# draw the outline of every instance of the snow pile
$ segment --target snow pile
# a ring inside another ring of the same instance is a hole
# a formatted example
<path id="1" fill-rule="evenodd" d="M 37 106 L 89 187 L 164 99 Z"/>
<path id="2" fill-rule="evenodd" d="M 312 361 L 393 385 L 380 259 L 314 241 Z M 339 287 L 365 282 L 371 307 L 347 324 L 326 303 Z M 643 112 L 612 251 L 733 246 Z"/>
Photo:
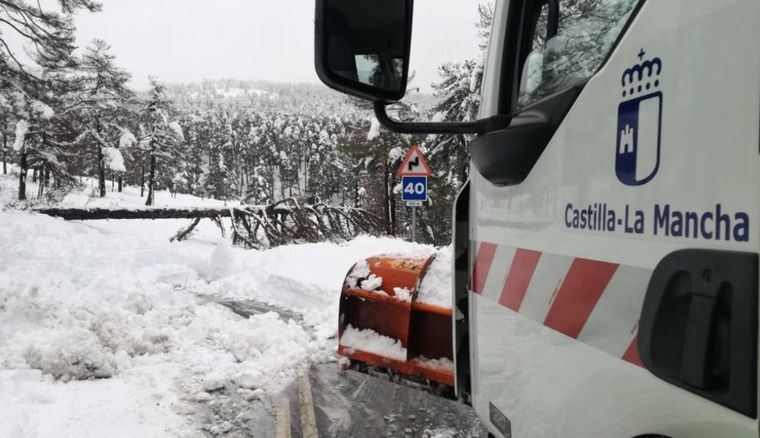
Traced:
<path id="1" fill-rule="evenodd" d="M 422 302 L 447 308 L 451 308 L 452 302 L 452 266 L 453 246 L 450 245 L 442 249 L 437 252 L 435 258 L 429 267 L 420 285 L 417 300 Z"/>
<path id="2" fill-rule="evenodd" d="M 209 221 L 202 221 L 191 240 L 170 243 L 168 239 L 186 220 L 68 222 L 36 214 L 0 209 L 0 338 L 0 437 L 41 436 L 197 436 L 208 425 L 202 417 L 223 394 L 239 394 L 245 401 L 258 400 L 265 404 L 309 364 L 335 360 L 337 317 L 342 280 L 355 261 L 386 252 L 429 252 L 432 248 L 385 238 L 361 237 L 345 244 L 324 243 L 281 247 L 261 252 L 238 249 L 219 239 L 219 230 Z M 66 198 L 70 205 L 140 207 L 139 188 L 126 187 L 123 194 L 112 193 L 104 200 L 92 200 L 81 194 Z M 230 300 L 252 300 L 291 312 L 295 318 L 269 312 L 244 318 L 218 303 Z M 169 198 L 172 205 L 214 205 L 218 202 L 188 197 Z M 18 177 L 1 177 L 0 201 L 14 190 L 4 190 Z M 370 275 L 367 263 L 357 265 L 361 279 Z"/>
<path id="3" fill-rule="evenodd" d="M 266 251 L 250 251 L 232 247 L 211 221 L 202 220 L 191 239 L 172 243 L 168 240 L 187 220 L 67 222 L 45 216 L 0 209 L 0 366 L 0 437 L 43 436 L 72 437 L 89 436 L 200 436 L 202 429 L 215 430 L 203 416 L 218 407 L 223 394 L 236 394 L 246 403 L 267 403 L 310 364 L 336 360 L 338 307 L 343 279 L 355 261 L 383 253 L 429 253 L 433 248 L 392 239 L 365 236 L 343 244 L 325 243 L 285 246 Z M 67 197 L 69 205 L 142 207 L 138 188 L 125 187 L 125 193 L 109 193 L 107 198 L 94 200 L 80 193 Z M 244 318 L 220 304 L 232 300 L 262 302 L 289 313 L 259 313 Z M 162 192 L 156 194 L 172 205 L 217 205 L 221 202 L 180 196 L 174 199 Z M 0 176 L 0 203 L 12 195 L 17 176 Z M 365 261 L 355 266 L 356 282 L 371 275 Z M 386 342 L 397 351 L 402 346 L 387 338 Z"/>
<path id="4" fill-rule="evenodd" d="M 404 362 L 407 358 L 407 349 L 403 347 L 400 341 L 386 336 L 381 335 L 370 329 L 356 329 L 349 324 L 344 330 L 340 340 L 340 344 L 351 349 L 357 349 Z"/>
<path id="5" fill-rule="evenodd" d="M 40 336 L 35 344 L 28 347 L 24 352 L 23 357 L 30 368 L 39 370 L 55 379 L 65 382 L 72 380 L 85 380 L 111 377 L 116 373 L 117 365 L 115 357 L 112 351 L 104 348 L 102 344 L 93 332 L 85 329 L 73 329 L 65 331 L 50 330 L 39 332 Z"/>
<path id="6" fill-rule="evenodd" d="M 122 172 L 126 172 L 126 168 L 124 163 L 124 159 L 119 149 L 112 147 L 104 147 L 102 149 L 104 157 L 105 162 L 108 168 L 114 171 Z"/>

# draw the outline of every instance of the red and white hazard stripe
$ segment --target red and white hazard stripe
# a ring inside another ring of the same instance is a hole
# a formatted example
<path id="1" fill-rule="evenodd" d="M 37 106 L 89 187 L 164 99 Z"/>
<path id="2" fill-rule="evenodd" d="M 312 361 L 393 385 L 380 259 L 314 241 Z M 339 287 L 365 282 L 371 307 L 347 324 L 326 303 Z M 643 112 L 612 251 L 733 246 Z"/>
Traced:
<path id="1" fill-rule="evenodd" d="M 557 255 L 485 242 L 475 245 L 477 249 L 471 268 L 471 291 L 579 341 L 637 365 L 641 365 L 637 347 L 637 337 L 638 322 L 644 295 L 642 288 L 646 288 L 651 274 L 650 270 L 601 261 Z"/>

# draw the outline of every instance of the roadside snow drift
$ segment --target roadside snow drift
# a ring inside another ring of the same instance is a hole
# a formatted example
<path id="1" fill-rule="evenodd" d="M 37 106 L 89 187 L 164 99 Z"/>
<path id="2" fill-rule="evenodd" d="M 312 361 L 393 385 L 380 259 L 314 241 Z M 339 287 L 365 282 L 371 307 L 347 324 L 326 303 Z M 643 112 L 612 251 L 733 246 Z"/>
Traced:
<path id="1" fill-rule="evenodd" d="M 198 415 L 219 391 L 233 392 L 245 400 L 266 402 L 311 363 L 335 360 L 338 301 L 342 280 L 355 261 L 377 253 L 419 251 L 422 247 L 395 240 L 363 237 L 342 246 L 329 243 L 282 247 L 263 252 L 240 250 L 221 240 L 212 223 L 202 222 L 196 235 L 186 242 L 170 243 L 168 238 L 188 221 L 117 221 L 67 222 L 35 214 L 6 210 L 0 212 L 0 437 L 201 436 L 203 432 L 222 433 L 229 425 Z M 243 318 L 218 303 L 226 300 L 254 300 L 296 313 L 300 318 L 287 319 L 272 311 Z M 98 204 L 124 204 L 119 198 L 99 200 Z"/>

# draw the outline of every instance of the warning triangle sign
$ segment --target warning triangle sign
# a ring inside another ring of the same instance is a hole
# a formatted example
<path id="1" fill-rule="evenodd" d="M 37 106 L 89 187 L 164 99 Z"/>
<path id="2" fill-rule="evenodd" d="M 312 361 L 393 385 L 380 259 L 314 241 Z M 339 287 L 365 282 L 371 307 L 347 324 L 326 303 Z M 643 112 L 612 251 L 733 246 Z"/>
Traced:
<path id="1" fill-rule="evenodd" d="M 399 177 L 408 176 L 431 176 L 432 172 L 426 161 L 422 152 L 417 145 L 412 146 L 403 160 L 397 174 Z"/>

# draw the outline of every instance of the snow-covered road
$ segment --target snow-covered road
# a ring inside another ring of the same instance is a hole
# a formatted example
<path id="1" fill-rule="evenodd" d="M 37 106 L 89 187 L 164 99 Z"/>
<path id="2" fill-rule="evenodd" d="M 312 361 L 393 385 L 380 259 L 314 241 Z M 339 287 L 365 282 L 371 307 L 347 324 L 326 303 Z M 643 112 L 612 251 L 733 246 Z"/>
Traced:
<path id="1" fill-rule="evenodd" d="M 328 243 L 283 247 L 261 252 L 231 248 L 211 223 L 202 223 L 192 240 L 171 244 L 168 239 L 186 220 L 70 222 L 6 208 L 0 212 L 0 437 L 190 436 L 221 435 L 247 421 L 245 417 L 273 413 L 272 398 L 311 365 L 334 361 L 337 307 L 341 281 L 355 260 L 377 253 L 433 250 L 396 240 L 364 237 L 343 245 Z M 231 407 L 215 406 L 221 394 L 235 394 L 230 399 L 262 407 L 258 414 L 242 411 L 238 420 L 220 412 Z M 243 300 L 258 302 L 261 310 L 246 319 L 223 303 Z M 266 306 L 291 313 L 293 317 L 266 311 Z"/>
<path id="2" fill-rule="evenodd" d="M 286 395 L 297 404 L 299 378 L 312 384 L 316 427 L 322 436 L 353 436 L 364 429 L 371 436 L 468 436 L 474 417 L 466 407 L 349 371 L 340 373 L 336 361 L 338 300 L 343 279 L 355 261 L 380 253 L 431 253 L 435 248 L 384 238 L 362 237 L 345 244 L 326 243 L 288 246 L 260 252 L 233 248 L 210 221 L 202 221 L 192 239 L 171 243 L 169 239 L 187 220 L 69 222 L 6 207 L 16 190 L 15 175 L 0 176 L 0 438 L 37 437 L 114 437 L 275 436 L 278 406 Z M 143 204 L 137 188 L 127 186 L 124 193 L 109 193 L 106 198 L 90 198 L 85 190 L 68 196 L 62 205 L 129 208 Z M 158 206 L 219 206 L 222 202 L 157 192 Z M 292 436 L 299 436 L 299 409 L 292 409 Z M 430 411 L 401 415 L 423 405 Z M 431 282 L 432 288 L 448 288 Z M 378 405 L 378 397 L 388 398 Z"/>

